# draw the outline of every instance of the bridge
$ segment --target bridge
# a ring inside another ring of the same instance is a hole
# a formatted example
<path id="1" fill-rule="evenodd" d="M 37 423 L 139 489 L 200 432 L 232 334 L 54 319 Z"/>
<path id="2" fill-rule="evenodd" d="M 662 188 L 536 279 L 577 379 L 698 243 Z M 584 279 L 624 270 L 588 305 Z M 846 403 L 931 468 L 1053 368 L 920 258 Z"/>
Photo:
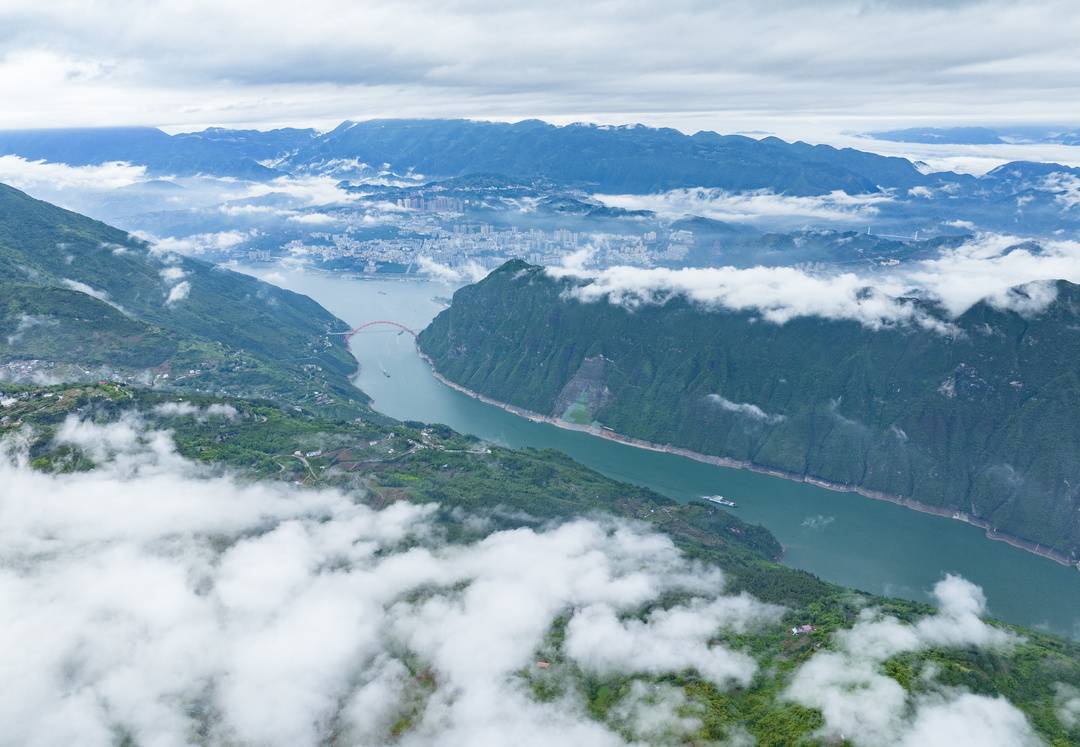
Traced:
<path id="1" fill-rule="evenodd" d="M 379 325 L 386 325 L 400 330 L 409 334 L 415 338 L 417 333 L 401 323 L 391 320 L 374 320 L 365 323 L 345 333 L 339 333 L 344 335 L 347 343 L 354 335 L 360 332 L 371 327 Z"/>

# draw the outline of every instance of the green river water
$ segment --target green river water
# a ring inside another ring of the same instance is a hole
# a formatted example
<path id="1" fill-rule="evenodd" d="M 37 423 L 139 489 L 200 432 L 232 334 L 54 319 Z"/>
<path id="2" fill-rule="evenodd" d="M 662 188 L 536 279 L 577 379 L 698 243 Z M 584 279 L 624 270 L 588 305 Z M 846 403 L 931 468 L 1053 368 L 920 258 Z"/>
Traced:
<path id="1" fill-rule="evenodd" d="M 643 485 L 683 502 L 707 494 L 721 494 L 738 502 L 737 516 L 769 528 L 785 547 L 784 562 L 834 582 L 876 593 L 929 601 L 929 588 L 947 572 L 958 573 L 983 587 L 993 616 L 1080 639 L 1080 572 L 985 537 L 981 530 L 953 520 L 927 515 L 884 502 L 747 471 L 714 466 L 677 456 L 644 450 L 546 424 L 532 422 L 466 396 L 438 382 L 417 354 L 412 337 L 389 328 L 377 327 L 353 336 L 352 349 L 362 366 L 356 384 L 373 398 L 375 409 L 396 418 L 441 423 L 505 446 L 555 447 L 596 470 L 617 479 Z M 308 295 L 354 327 L 374 319 L 395 320 L 419 332 L 443 307 L 435 298 L 450 298 L 454 288 L 444 283 L 423 280 L 359 279 L 276 268 L 246 270 L 267 280 Z"/>

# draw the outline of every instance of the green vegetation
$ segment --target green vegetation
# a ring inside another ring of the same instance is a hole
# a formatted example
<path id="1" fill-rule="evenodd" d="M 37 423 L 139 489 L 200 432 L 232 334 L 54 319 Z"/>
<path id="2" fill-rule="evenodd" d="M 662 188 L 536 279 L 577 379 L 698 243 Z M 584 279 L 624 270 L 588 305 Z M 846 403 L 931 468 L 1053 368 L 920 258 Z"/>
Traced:
<path id="1" fill-rule="evenodd" d="M 760 667 L 752 685 L 722 691 L 690 670 L 676 676 L 599 676 L 582 671 L 563 652 L 565 617 L 556 622 L 536 657 L 549 665 L 519 672 L 536 698 L 551 701 L 572 690 L 585 700 L 590 715 L 620 730 L 618 710 L 634 679 L 677 687 L 687 696 L 684 711 L 702 722 L 693 744 L 722 739 L 738 727 L 766 745 L 812 744 L 823 719 L 817 711 L 788 702 L 782 696 L 795 670 L 817 651 L 833 648 L 832 633 L 851 626 L 868 604 L 880 607 L 884 613 L 909 622 L 932 611 L 928 606 L 846 590 L 775 562 L 780 548 L 768 531 L 700 502 L 682 506 L 643 488 L 611 481 L 556 452 L 528 449 L 515 451 L 492 446 L 438 425 L 400 423 L 376 417 L 348 421 L 280 407 L 270 402 L 158 392 L 111 384 L 38 387 L 3 386 L 0 435 L 30 428 L 33 465 L 40 469 L 66 471 L 91 468 L 90 458 L 68 447 L 57 447 L 51 436 L 69 414 L 105 423 L 135 412 L 153 427 L 171 429 L 179 452 L 193 460 L 230 468 L 253 479 L 273 479 L 353 490 L 361 501 L 380 507 L 399 500 L 439 503 L 438 517 L 448 539 L 467 541 L 493 530 L 606 514 L 644 522 L 671 537 L 686 554 L 724 569 L 731 591 L 745 590 L 764 600 L 786 605 L 788 611 L 777 625 L 746 633 L 723 633 L 715 640 L 753 655 Z M 1025 712 L 1039 733 L 1053 745 L 1074 744 L 1080 733 L 1065 729 L 1053 704 L 1058 682 L 1080 686 L 1080 645 L 1014 627 L 1025 639 L 1012 650 L 937 649 L 894 657 L 885 663 L 885 672 L 912 694 L 925 690 L 930 666 L 938 682 L 986 695 L 1002 694 Z M 212 404 L 235 407 L 235 417 L 165 415 L 161 406 L 180 400 L 202 413 Z M 422 706 L 420 700 L 395 725 L 396 733 L 406 733 Z M 419 683 L 432 686 L 422 661 L 411 667 Z M 483 529 L 462 520 L 463 514 L 488 518 Z M 812 624 L 813 632 L 792 637 L 790 626 Z"/>
<path id="2" fill-rule="evenodd" d="M 179 453 L 211 472 L 228 469 L 242 478 L 341 488 L 375 508 L 403 501 L 437 504 L 436 520 L 449 541 L 473 541 L 496 529 L 547 525 L 584 516 L 611 516 L 640 523 L 666 535 L 690 558 L 724 570 L 729 592 L 743 591 L 787 609 L 778 623 L 747 632 L 720 632 L 716 641 L 754 656 L 759 670 L 750 685 L 721 691 L 693 671 L 656 677 L 590 674 L 564 654 L 566 616 L 553 623 L 536 657 L 546 665 L 519 671 L 519 679 L 542 701 L 576 694 L 592 717 L 624 733 L 619 714 L 637 680 L 674 687 L 686 698 L 681 710 L 701 723 L 688 743 L 705 743 L 745 732 L 764 745 L 812 744 L 823 715 L 783 698 L 794 672 L 816 652 L 836 646 L 833 633 L 851 626 L 868 605 L 906 622 L 931 612 L 926 605 L 877 597 L 839 587 L 778 563 L 782 549 L 770 532 L 705 503 L 681 505 L 641 487 L 615 482 L 551 450 L 498 448 L 439 425 L 394 421 L 372 412 L 346 378 L 355 364 L 339 338 L 327 334 L 345 327 L 312 301 L 192 260 L 162 257 L 118 231 L 0 187 L 0 367 L 80 381 L 47 386 L 0 382 L 0 438 L 23 441 L 33 468 L 60 474 L 94 469 L 93 455 L 54 437 L 68 417 L 104 423 L 132 417 L 171 433 Z M 535 408 L 547 398 L 586 421 L 621 414 L 631 426 L 657 415 L 649 398 L 671 383 L 668 359 L 646 353 L 617 309 L 557 304 L 558 287 L 524 267 L 512 265 L 482 287 L 461 292 L 462 327 L 482 341 L 456 339 L 445 333 L 452 316 L 444 314 L 423 337 L 424 346 L 460 369 L 467 365 L 446 351 L 448 338 L 477 355 L 492 387 L 536 386 L 522 404 Z M 1011 650 L 933 649 L 896 656 L 884 663 L 886 673 L 910 693 L 919 693 L 931 671 L 941 684 L 1008 697 L 1051 745 L 1077 743 L 1080 732 L 1063 724 L 1054 702 L 1059 685 L 1080 686 L 1080 645 L 1017 628 L 1024 641 Z M 687 307 L 672 338 L 682 341 L 678 364 L 696 366 L 690 385 L 715 386 L 713 364 L 689 345 L 717 320 Z M 554 345 L 563 314 L 589 315 L 599 308 L 611 317 L 587 320 L 639 354 L 633 368 L 621 349 L 603 350 L 595 341 L 571 340 L 569 350 Z M 409 675 L 419 684 L 391 730 L 393 737 L 409 732 L 438 683 L 424 660 L 408 658 Z M 521 317 L 500 307 L 519 303 L 546 328 L 523 333 Z M 181 272 L 190 292 L 175 304 L 165 303 Z M 668 324 L 663 312 L 645 310 L 639 315 L 658 331 Z M 645 388 L 632 403 L 622 398 L 627 381 Z M 529 278 L 536 297 L 517 286 L 520 269 Z M 144 375 L 154 389 L 122 382 Z M 796 637 L 789 632 L 796 624 L 814 626 Z M 501 356 L 516 345 L 524 351 L 519 358 Z M 668 595 L 658 603 L 663 606 L 685 601 Z M 675 417 L 680 403 L 667 401 Z"/>
<path id="3" fill-rule="evenodd" d="M 445 377 L 490 397 L 545 414 L 563 417 L 569 402 L 585 402 L 589 413 L 574 412 L 574 421 L 595 420 L 623 434 L 789 473 L 907 498 L 948 511 L 961 511 L 1007 534 L 1054 549 L 1075 561 L 1080 555 L 1080 362 L 1080 287 L 1059 281 L 1057 302 L 1033 319 L 979 303 L 954 322 L 963 333 L 951 337 L 913 326 L 873 330 L 852 321 L 800 318 L 778 325 L 755 320 L 751 314 L 704 308 L 678 298 L 629 310 L 607 302 L 583 303 L 564 297 L 574 280 L 553 280 L 540 269 L 516 260 L 456 294 L 452 304 L 419 336 L 420 345 Z"/>
<path id="4" fill-rule="evenodd" d="M 361 414 L 366 400 L 348 381 L 356 365 L 339 333 L 348 328 L 311 299 L 204 262 L 153 249 L 124 232 L 33 198 L 0 184 L 0 378 L 30 380 L 121 380 L 198 392 L 272 398 L 321 411 Z"/>

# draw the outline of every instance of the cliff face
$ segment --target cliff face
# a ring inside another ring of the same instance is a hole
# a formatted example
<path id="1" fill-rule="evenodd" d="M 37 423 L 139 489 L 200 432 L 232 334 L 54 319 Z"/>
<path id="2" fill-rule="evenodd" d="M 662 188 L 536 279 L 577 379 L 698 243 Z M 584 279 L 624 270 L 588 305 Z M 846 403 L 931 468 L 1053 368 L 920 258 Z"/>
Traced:
<path id="1" fill-rule="evenodd" d="M 1000 532 L 1049 546 L 1075 558 L 1080 545 L 1080 287 L 1060 281 L 1057 302 L 1037 317 L 1027 318 L 980 303 L 954 322 L 964 333 L 951 337 L 912 327 L 872 330 L 853 322 L 800 317 L 780 326 L 755 319 L 749 314 L 702 308 L 678 298 L 631 311 L 608 302 L 582 303 L 566 296 L 574 281 L 551 279 L 539 268 L 512 261 L 479 283 L 459 290 L 452 304 L 420 335 L 420 345 L 447 378 L 492 398 L 553 416 L 600 423 L 626 435 L 797 474 L 912 499 L 983 519 Z"/>

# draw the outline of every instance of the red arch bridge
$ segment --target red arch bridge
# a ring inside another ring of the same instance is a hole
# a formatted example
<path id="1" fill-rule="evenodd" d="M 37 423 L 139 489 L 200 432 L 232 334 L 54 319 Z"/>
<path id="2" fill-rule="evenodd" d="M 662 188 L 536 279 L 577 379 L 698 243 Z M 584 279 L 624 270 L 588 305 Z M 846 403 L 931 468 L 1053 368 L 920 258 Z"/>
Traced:
<path id="1" fill-rule="evenodd" d="M 335 334 L 343 334 L 347 341 L 360 332 L 366 329 L 379 325 L 384 325 L 396 328 L 411 335 L 414 339 L 418 334 L 408 327 L 398 322 L 391 320 L 373 320 L 363 324 L 344 333 L 333 333 Z"/>

